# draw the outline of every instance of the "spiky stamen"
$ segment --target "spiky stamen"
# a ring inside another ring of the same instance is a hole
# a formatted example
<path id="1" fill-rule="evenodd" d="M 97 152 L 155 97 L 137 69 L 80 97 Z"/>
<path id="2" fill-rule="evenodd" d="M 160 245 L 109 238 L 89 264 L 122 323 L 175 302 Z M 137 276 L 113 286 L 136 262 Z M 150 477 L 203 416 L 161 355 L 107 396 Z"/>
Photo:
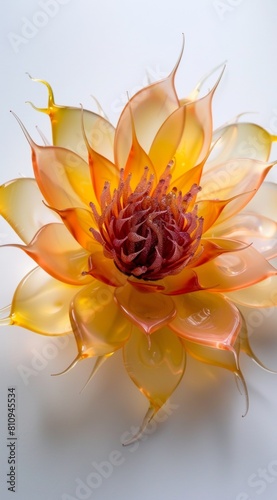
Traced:
<path id="1" fill-rule="evenodd" d="M 197 216 L 197 204 L 191 208 L 192 202 L 201 188 L 194 183 L 189 192 L 184 195 L 175 188 L 169 190 L 171 179 L 171 166 L 169 163 L 158 183 L 154 187 L 154 178 L 146 167 L 139 183 L 133 192 L 130 186 L 131 175 L 124 179 L 124 168 L 120 172 L 120 178 L 118 187 L 111 196 L 110 183 L 105 183 L 101 197 L 101 214 L 98 213 L 94 204 L 90 205 L 99 230 L 91 229 L 94 238 L 103 245 L 104 253 L 106 257 L 113 259 L 119 270 L 127 275 L 147 280 L 159 280 L 166 276 L 180 272 L 191 260 L 199 248 L 203 227 L 203 219 Z"/>

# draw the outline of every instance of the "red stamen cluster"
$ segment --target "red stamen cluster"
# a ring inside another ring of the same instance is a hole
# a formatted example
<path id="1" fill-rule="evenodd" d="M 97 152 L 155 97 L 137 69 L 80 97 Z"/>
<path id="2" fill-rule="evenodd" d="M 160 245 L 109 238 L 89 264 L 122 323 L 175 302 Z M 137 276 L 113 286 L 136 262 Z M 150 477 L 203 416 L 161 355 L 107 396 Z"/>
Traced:
<path id="1" fill-rule="evenodd" d="M 124 180 L 124 169 L 121 170 L 118 188 L 111 194 L 109 182 L 105 184 L 100 200 L 101 210 L 101 216 L 97 211 L 95 205 L 91 202 L 91 206 L 99 231 L 90 228 L 94 238 L 103 245 L 105 256 L 114 260 L 117 267 L 124 274 L 147 280 L 157 280 L 179 272 L 188 264 L 198 249 L 202 233 L 203 219 L 197 216 L 197 209 L 196 205 L 189 211 L 192 200 L 201 188 L 194 184 L 185 196 L 175 188 L 168 192 L 171 179 L 170 170 L 172 165 L 168 165 L 155 188 L 154 185 L 154 176 L 150 175 L 148 167 L 146 167 L 139 183 L 133 192 L 130 186 L 131 174 Z"/>

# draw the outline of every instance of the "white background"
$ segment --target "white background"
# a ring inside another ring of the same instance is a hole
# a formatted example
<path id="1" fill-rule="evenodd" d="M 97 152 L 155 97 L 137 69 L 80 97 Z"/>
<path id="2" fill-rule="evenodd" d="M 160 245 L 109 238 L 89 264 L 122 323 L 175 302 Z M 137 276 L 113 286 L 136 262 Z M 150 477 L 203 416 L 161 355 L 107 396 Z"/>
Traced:
<path id="1" fill-rule="evenodd" d="M 231 373 L 206 366 L 189 359 L 184 379 L 171 399 L 171 415 L 149 431 L 147 439 L 128 449 L 121 446 L 121 436 L 139 424 L 148 404 L 125 375 L 119 352 L 109 360 L 84 392 L 79 395 L 93 364 L 86 360 L 64 377 L 50 377 L 68 365 L 75 355 L 75 346 L 73 338 L 64 347 L 52 338 L 45 338 L 15 327 L 3 327 L 0 333 L 0 455 L 1 499 L 40 500 L 120 499 L 125 500 L 182 500 L 272 500 L 277 498 L 277 377 L 260 369 L 242 355 L 241 364 L 249 388 L 251 409 L 243 419 L 244 402 L 237 390 Z M 186 48 L 177 79 L 178 94 L 185 95 L 206 72 L 225 60 L 229 62 L 214 101 L 215 126 L 243 111 L 254 111 L 250 118 L 277 135 L 277 88 L 276 84 L 277 6 L 275 0 L 199 0 L 194 2 L 185 0 L 79 0 L 52 0 L 51 17 L 43 8 L 48 2 L 14 0 L 2 3 L 1 20 L 1 155 L 0 182 L 32 174 L 29 147 L 9 109 L 18 114 L 33 137 L 39 141 L 36 124 L 49 136 L 48 118 L 37 113 L 24 102 L 29 99 L 39 106 L 46 105 L 46 88 L 29 80 L 25 73 L 48 80 L 54 87 L 57 103 L 90 106 L 92 94 L 98 98 L 112 122 L 116 123 L 128 91 L 132 93 L 145 84 L 147 70 L 152 80 L 170 72 L 179 54 L 183 31 L 186 37 Z M 7 386 L 17 386 L 18 406 L 17 493 L 8 493 L 6 483 L 7 461 Z M 0 305 L 7 305 L 18 282 L 33 264 L 17 250 L 0 249 Z M 251 341 L 264 361 L 277 370 L 277 341 L 273 318 L 269 316 L 253 333 Z M 97 488 L 75 490 L 96 469 L 93 465 L 110 460 L 114 449 L 119 453 L 118 465 L 109 465 Z M 17 239 L 2 220 L 0 237 L 3 244 Z M 22 366 L 32 371 L 25 381 L 20 372 Z"/>

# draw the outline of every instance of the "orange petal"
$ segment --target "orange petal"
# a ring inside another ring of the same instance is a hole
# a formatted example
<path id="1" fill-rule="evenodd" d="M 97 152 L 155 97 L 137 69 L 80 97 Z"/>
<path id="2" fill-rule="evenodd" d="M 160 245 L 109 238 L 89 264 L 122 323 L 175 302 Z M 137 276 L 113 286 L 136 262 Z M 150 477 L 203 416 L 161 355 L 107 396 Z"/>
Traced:
<path id="1" fill-rule="evenodd" d="M 17 288 L 14 295 L 11 307 L 10 320 L 10 324 L 23 327 L 40 334 L 47 335 L 60 335 L 71 332 L 71 327 L 69 317 L 69 305 L 73 297 L 83 288 L 63 283 L 53 278 L 46 273 L 41 268 L 37 267 L 26 275 Z"/>
<path id="2" fill-rule="evenodd" d="M 240 197 L 240 202 L 247 202 L 249 198 L 249 193 L 243 193 L 226 200 L 211 199 L 209 200 L 199 200 L 197 203 L 198 209 L 197 211 L 198 217 L 203 217 L 203 235 L 211 228 L 211 234 L 213 234 L 214 225 L 217 221 L 222 212 L 228 204 Z"/>
<path id="3" fill-rule="evenodd" d="M 63 224 L 54 223 L 42 227 L 35 236 L 33 240 L 26 246 L 18 244 L 8 245 L 6 246 L 12 246 L 22 249 L 28 255 L 35 260 L 37 264 L 49 274 L 56 279 L 68 284 L 77 285 L 88 284 L 92 280 L 91 276 L 81 274 L 88 270 L 88 261 L 89 253 L 82 249 Z"/>
<path id="4" fill-rule="evenodd" d="M 108 285 L 116 287 L 123 286 L 125 283 L 127 278 L 124 274 L 119 271 L 115 265 L 113 260 L 105 257 L 102 251 L 98 251 L 91 254 L 89 258 L 89 274 L 98 280 L 99 280 Z"/>
<path id="5" fill-rule="evenodd" d="M 0 186 L 0 212 L 22 240 L 24 243 L 29 243 L 39 229 L 44 225 L 48 223 L 57 221 L 57 216 L 46 207 L 42 200 L 42 196 L 35 180 L 30 178 L 18 178 Z"/>
<path id="6" fill-rule="evenodd" d="M 62 210 L 52 209 L 57 212 L 63 221 L 65 225 L 77 242 L 85 249 L 89 252 L 92 253 L 100 250 L 101 247 L 100 244 L 95 241 L 91 233 L 90 228 L 97 227 L 91 211 L 85 209 L 79 208 L 70 208 Z"/>
<path id="7" fill-rule="evenodd" d="M 108 355 L 122 347 L 129 337 L 131 328 L 131 324 L 125 317 L 115 303 L 113 298 L 114 288 L 98 282 L 96 282 L 82 289 L 73 299 L 70 308 L 70 318 L 78 349 L 78 359 L 83 359 L 88 357 Z"/>
<path id="8" fill-rule="evenodd" d="M 217 198 L 215 199 L 226 199 L 236 197 L 226 207 L 222 213 L 217 219 L 217 223 L 221 222 L 232 216 L 242 209 L 251 199 L 274 164 L 274 162 L 270 163 L 266 163 L 255 160 L 242 158 L 243 159 L 232 160 L 220 165 L 205 173 L 204 169 L 201 181 L 202 190 L 198 196 L 198 200 Z M 242 193 L 248 194 L 246 196 L 236 196 Z"/>
<path id="9" fill-rule="evenodd" d="M 88 164 L 80 157 L 73 152 L 64 148 L 48 146 L 39 146 L 35 144 L 18 118 L 17 119 L 32 149 L 32 158 L 35 177 L 40 190 L 45 199 L 49 205 L 59 209 L 64 209 L 71 206 L 88 207 L 90 202 L 97 203 L 92 187 L 89 168 Z"/>
<path id="10" fill-rule="evenodd" d="M 161 292 L 166 295 L 176 295 L 183 294 L 196 291 L 203 289 L 202 285 L 199 282 L 197 274 L 194 269 L 186 268 L 178 274 L 166 277 L 163 281 L 164 290 Z"/>
<path id="11" fill-rule="evenodd" d="M 118 305 L 131 321 L 147 335 L 153 334 L 153 332 L 165 325 L 175 316 L 175 308 L 172 299 L 163 295 L 149 292 L 149 293 L 142 292 L 127 284 L 123 287 L 119 287 L 115 292 L 115 298 Z"/>
<path id="12" fill-rule="evenodd" d="M 123 110 L 118 122 L 115 135 L 115 162 L 121 169 L 125 166 L 132 143 L 132 120 L 133 118 L 136 134 L 139 142 L 144 151 L 148 152 L 155 136 L 160 127 L 170 114 L 179 107 L 179 103 L 174 84 L 175 73 L 176 73 L 182 53 L 181 54 L 174 68 L 168 77 L 156 83 L 150 85 L 137 92 L 129 101 Z"/>
<path id="13" fill-rule="evenodd" d="M 193 258 L 188 265 L 188 267 L 192 267 L 194 268 L 208 262 L 218 256 L 223 254 L 227 252 L 239 251 L 247 247 L 242 242 L 229 239 L 219 238 L 215 238 L 207 239 L 201 238 L 201 244 L 202 250 L 199 257 Z"/>
<path id="14" fill-rule="evenodd" d="M 87 150 L 84 138 L 82 132 L 82 121 L 84 126 L 86 136 L 92 148 L 98 152 L 111 160 L 113 159 L 113 147 L 115 128 L 105 118 L 93 112 L 79 108 L 55 105 L 53 91 L 50 85 L 44 80 L 32 79 L 32 80 L 46 85 L 48 92 L 48 108 L 39 108 L 32 106 L 37 110 L 43 112 L 49 115 L 51 121 L 53 141 L 53 145 L 72 150 L 86 161 L 87 157 Z"/>
<path id="15" fill-rule="evenodd" d="M 139 438 L 148 423 L 168 399 L 177 387 L 182 378 L 185 368 L 185 353 L 181 342 L 171 330 L 165 327 L 152 334 L 150 344 L 140 329 L 133 327 L 132 334 L 123 349 L 124 362 L 128 374 L 134 383 L 150 402 L 150 406 L 139 431 L 133 438 L 124 444 L 129 444 L 133 441 Z"/>
<path id="16" fill-rule="evenodd" d="M 106 158 L 95 151 L 90 147 L 88 148 L 89 156 L 89 163 L 92 182 L 95 195 L 100 204 L 101 195 L 103 191 L 105 184 L 109 183 L 111 191 L 118 187 L 119 177 L 119 171 L 116 165 Z"/>
<path id="17" fill-rule="evenodd" d="M 176 308 L 176 316 L 170 323 L 170 327 L 181 337 L 196 343 L 221 349 L 228 349 L 233 346 L 241 326 L 240 314 L 237 308 L 226 300 L 219 294 L 200 291 L 195 293 L 189 293 L 184 296 L 177 296 L 173 298 Z"/>
<path id="18" fill-rule="evenodd" d="M 270 276 L 276 275 L 277 271 L 274 267 L 270 265 L 264 257 L 252 247 L 248 247 L 236 253 L 232 252 L 224 254 L 200 266 L 193 269 L 196 273 L 200 284 L 204 288 L 221 292 L 226 292 L 244 288 L 259 282 Z"/>

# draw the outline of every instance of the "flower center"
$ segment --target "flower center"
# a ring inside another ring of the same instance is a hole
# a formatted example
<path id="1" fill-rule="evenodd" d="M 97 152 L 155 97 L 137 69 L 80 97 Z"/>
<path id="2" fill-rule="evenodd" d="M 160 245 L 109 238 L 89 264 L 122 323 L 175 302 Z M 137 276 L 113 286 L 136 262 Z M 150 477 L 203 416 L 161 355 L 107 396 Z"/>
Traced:
<path id="1" fill-rule="evenodd" d="M 169 191 L 171 179 L 170 169 L 171 165 L 169 164 L 155 187 L 154 184 L 154 176 L 150 175 L 148 167 L 146 167 L 139 183 L 133 192 L 130 186 L 131 174 L 124 180 L 124 168 L 120 172 L 120 178 L 118 188 L 111 194 L 109 182 L 105 183 L 101 196 L 101 214 L 98 213 L 94 204 L 90 204 L 98 229 L 90 228 L 95 239 L 102 244 L 105 256 L 114 260 L 117 267 L 124 274 L 147 280 L 159 280 L 169 275 L 178 273 L 189 263 L 199 248 L 203 225 L 203 218 L 197 216 L 197 205 L 192 206 L 194 198 L 201 188 L 194 183 L 189 192 L 184 195 L 174 187 Z"/>

